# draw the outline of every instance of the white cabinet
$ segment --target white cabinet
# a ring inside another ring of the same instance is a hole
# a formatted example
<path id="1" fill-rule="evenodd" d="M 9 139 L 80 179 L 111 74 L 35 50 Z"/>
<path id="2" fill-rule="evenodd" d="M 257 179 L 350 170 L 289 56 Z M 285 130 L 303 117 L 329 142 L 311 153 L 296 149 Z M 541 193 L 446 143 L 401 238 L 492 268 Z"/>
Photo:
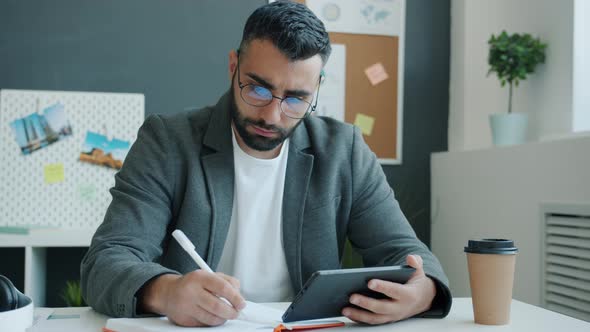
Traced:
<path id="1" fill-rule="evenodd" d="M 89 247 L 95 229 L 85 229 L 65 230 L 56 228 L 36 229 L 34 228 L 29 230 L 29 234 L 8 234 L 0 233 L 0 248 L 5 248 L 9 247 L 18 248 L 24 248 L 25 252 L 24 277 L 24 291 L 26 295 L 32 298 L 36 306 L 45 306 L 46 282 L 46 271 L 52 267 L 47 265 L 46 256 L 46 249 L 50 247 Z"/>
<path id="2" fill-rule="evenodd" d="M 543 263 L 542 250 L 543 237 L 542 232 L 543 226 L 542 210 L 546 203 L 558 203 L 572 205 L 590 205 L 590 137 L 579 137 L 548 142 L 532 143 L 509 147 L 497 147 L 484 150 L 436 153 L 431 156 L 431 238 L 432 250 L 440 260 L 449 278 L 452 292 L 455 297 L 470 296 L 466 258 L 463 249 L 469 239 L 497 237 L 514 239 L 519 250 L 517 258 L 514 291 L 514 298 L 535 305 L 541 305 Z"/>

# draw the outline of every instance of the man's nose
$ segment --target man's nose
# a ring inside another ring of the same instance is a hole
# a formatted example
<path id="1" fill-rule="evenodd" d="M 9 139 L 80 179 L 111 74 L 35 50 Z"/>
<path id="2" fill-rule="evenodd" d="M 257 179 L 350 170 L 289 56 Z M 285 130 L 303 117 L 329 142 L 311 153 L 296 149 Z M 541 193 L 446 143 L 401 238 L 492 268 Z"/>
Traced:
<path id="1" fill-rule="evenodd" d="M 282 112 L 280 107 L 281 100 L 277 98 L 273 98 L 270 104 L 263 107 L 259 110 L 261 118 L 268 124 L 273 125 L 278 124 L 281 119 L 281 114 Z"/>

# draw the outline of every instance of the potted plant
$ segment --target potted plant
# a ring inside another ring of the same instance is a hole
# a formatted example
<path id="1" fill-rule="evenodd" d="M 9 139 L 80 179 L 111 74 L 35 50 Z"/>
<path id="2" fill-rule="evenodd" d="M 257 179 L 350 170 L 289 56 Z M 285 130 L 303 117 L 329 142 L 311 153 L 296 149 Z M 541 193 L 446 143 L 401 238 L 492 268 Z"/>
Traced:
<path id="1" fill-rule="evenodd" d="M 61 297 L 64 301 L 68 307 L 82 307 L 87 305 L 84 300 L 82 296 L 81 286 L 79 280 L 75 281 L 67 281 L 64 289 L 62 290 Z"/>
<path id="2" fill-rule="evenodd" d="M 539 38 L 533 38 L 529 33 L 508 35 L 505 30 L 497 36 L 492 35 L 488 42 L 490 46 L 488 61 L 490 68 L 488 72 L 488 76 L 492 73 L 496 73 L 502 87 L 508 84 L 509 88 L 508 113 L 494 114 L 490 115 L 490 122 L 492 133 L 493 141 L 495 145 L 509 145 L 521 143 L 526 140 L 526 132 L 528 124 L 528 119 L 527 114 L 512 112 L 512 106 L 513 86 L 518 87 L 520 81 L 526 79 L 529 74 L 533 73 L 537 64 L 545 62 L 545 50 L 547 45 L 541 42 Z"/>

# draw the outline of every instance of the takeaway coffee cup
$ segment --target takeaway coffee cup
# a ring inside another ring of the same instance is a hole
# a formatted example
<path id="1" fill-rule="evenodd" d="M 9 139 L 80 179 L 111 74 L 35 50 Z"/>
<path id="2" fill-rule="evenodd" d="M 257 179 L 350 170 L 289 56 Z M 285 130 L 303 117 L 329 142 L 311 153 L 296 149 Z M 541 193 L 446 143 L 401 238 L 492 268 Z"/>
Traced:
<path id="1" fill-rule="evenodd" d="M 480 240 L 469 240 L 465 250 L 467 257 L 474 316 L 475 323 L 487 325 L 504 325 L 509 323 L 516 255 L 518 250 L 512 240 L 500 239 L 484 239 Z"/>

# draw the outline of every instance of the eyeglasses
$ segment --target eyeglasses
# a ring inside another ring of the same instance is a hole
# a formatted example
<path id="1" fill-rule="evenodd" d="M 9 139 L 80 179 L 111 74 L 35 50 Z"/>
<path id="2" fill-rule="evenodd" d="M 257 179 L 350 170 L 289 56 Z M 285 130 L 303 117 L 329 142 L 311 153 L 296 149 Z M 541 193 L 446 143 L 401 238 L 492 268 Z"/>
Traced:
<path id="1" fill-rule="evenodd" d="M 238 83 L 240 90 L 240 96 L 244 102 L 251 106 L 258 107 L 263 107 L 269 105 L 274 98 L 280 100 L 279 108 L 284 115 L 290 118 L 297 119 L 303 119 L 316 109 L 318 101 L 319 91 L 322 76 L 320 75 L 315 101 L 313 107 L 310 102 L 299 97 L 287 96 L 283 98 L 273 95 L 269 89 L 260 85 L 252 83 L 244 84 L 240 81 L 240 73 L 239 52 L 238 55 L 238 66 L 237 71 L 238 79 Z"/>

